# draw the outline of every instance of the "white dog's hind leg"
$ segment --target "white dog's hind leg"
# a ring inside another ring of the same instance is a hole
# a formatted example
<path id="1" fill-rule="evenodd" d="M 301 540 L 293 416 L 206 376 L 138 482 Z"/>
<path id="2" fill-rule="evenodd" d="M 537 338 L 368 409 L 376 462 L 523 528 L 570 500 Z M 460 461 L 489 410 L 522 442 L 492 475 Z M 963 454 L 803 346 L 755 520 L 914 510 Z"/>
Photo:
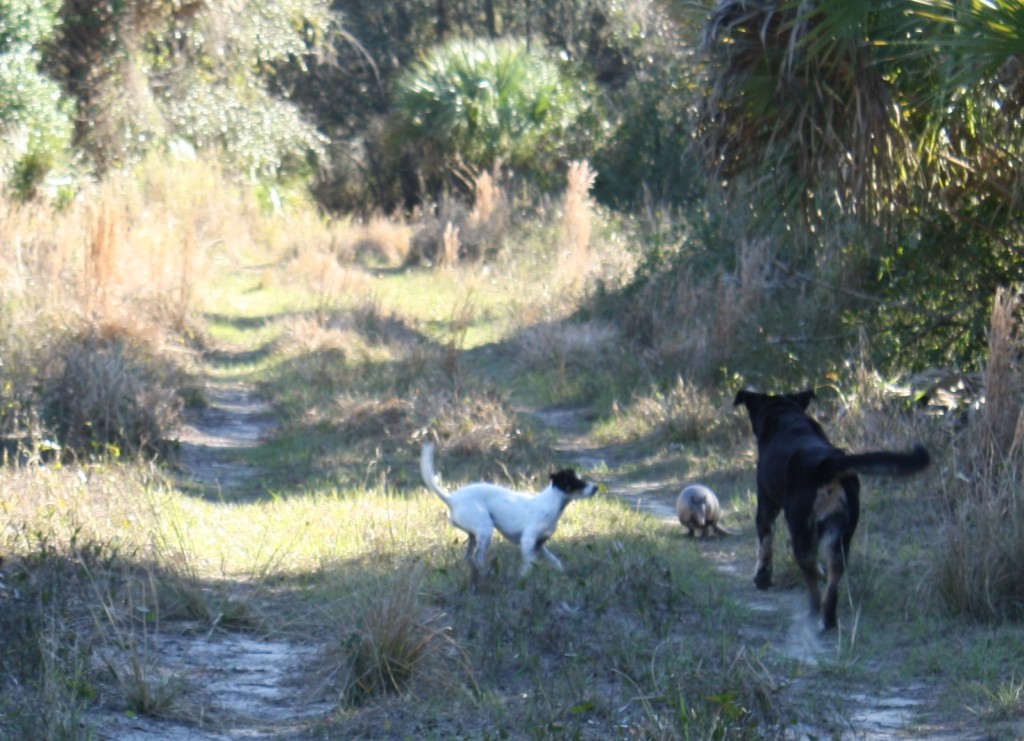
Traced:
<path id="1" fill-rule="evenodd" d="M 475 539 L 475 550 L 474 557 L 472 561 L 474 567 L 479 574 L 483 574 L 486 569 L 486 564 L 487 554 L 492 537 L 492 531 L 487 531 L 474 535 L 470 535 L 471 539 Z"/>
<path id="2" fill-rule="evenodd" d="M 525 532 L 520 539 L 520 546 L 522 557 L 522 564 L 520 570 L 520 576 L 525 577 L 531 570 L 536 557 L 536 552 L 537 548 L 535 536 Z"/>

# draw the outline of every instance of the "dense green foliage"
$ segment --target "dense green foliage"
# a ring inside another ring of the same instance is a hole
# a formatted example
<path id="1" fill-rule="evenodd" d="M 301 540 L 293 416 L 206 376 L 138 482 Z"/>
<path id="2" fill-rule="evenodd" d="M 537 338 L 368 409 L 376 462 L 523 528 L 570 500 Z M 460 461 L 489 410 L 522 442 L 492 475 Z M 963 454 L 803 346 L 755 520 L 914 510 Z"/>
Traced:
<path id="1" fill-rule="evenodd" d="M 849 302 L 847 317 L 854 325 L 865 324 L 875 329 L 888 359 L 904 364 L 977 364 L 985 348 L 983 338 L 990 301 L 997 288 L 1020 282 L 1022 163 L 1019 111 L 1024 98 L 1024 15 L 1018 2 L 959 4 L 944 0 L 871 3 L 726 2 L 719 3 L 708 25 L 706 81 L 698 137 L 717 172 L 763 213 L 792 233 L 800 249 L 782 257 L 820 266 L 823 259 L 845 263 L 845 274 L 855 274 L 860 289 L 875 294 L 875 301 Z"/>
<path id="2" fill-rule="evenodd" d="M 3 0 L 0 4 L 0 132 L 3 142 L 0 146 L 0 182 L 9 181 L 15 190 L 25 196 L 30 195 L 42 178 L 66 156 L 71 134 L 70 107 L 61 99 L 58 85 L 38 71 L 42 59 L 40 48 L 54 34 L 59 0 Z"/>
<path id="3" fill-rule="evenodd" d="M 288 174 L 323 145 L 314 129 L 282 95 L 271 94 L 268 87 L 274 63 L 291 59 L 303 60 L 322 46 L 333 22 L 328 6 L 320 0 L 249 1 L 229 6 L 206 2 L 183 4 L 168 0 L 99 4 L 82 0 L 63 2 L 61 32 L 47 61 L 52 74 L 60 80 L 77 109 L 77 142 L 100 170 L 135 161 L 152 149 L 178 142 L 220 153 L 228 167 L 251 177 L 274 177 Z"/>

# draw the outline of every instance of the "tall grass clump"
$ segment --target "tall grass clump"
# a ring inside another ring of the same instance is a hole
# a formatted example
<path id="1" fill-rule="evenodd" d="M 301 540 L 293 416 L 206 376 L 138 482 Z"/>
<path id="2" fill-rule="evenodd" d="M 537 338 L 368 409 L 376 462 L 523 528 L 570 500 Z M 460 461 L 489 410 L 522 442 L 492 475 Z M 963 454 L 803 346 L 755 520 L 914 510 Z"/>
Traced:
<path id="1" fill-rule="evenodd" d="M 498 244 L 505 235 L 509 223 L 510 211 L 510 202 L 506 190 L 503 186 L 499 167 L 494 167 L 491 172 L 484 171 L 473 177 L 473 192 L 474 196 L 473 207 L 467 222 L 468 229 L 473 233 L 473 240 L 486 246 L 484 252 L 492 252 L 497 250 Z"/>
<path id="2" fill-rule="evenodd" d="M 421 261 L 437 265 L 452 266 L 461 261 L 481 261 L 493 258 L 501 252 L 512 229 L 511 218 L 513 204 L 500 168 L 496 164 L 489 172 L 459 174 L 471 194 L 471 208 L 463 199 L 444 194 L 433 207 L 414 213 L 408 224 L 415 230 L 408 262 Z"/>
<path id="3" fill-rule="evenodd" d="M 154 451 L 170 434 L 180 419 L 183 403 L 177 391 L 183 384 L 152 349 L 139 341 L 119 332 L 107 333 L 101 328 L 89 327 L 82 333 L 66 337 L 55 344 L 44 375 L 40 393 L 43 417 L 48 427 L 54 431 L 65 451 L 77 457 L 86 457 L 97 453 Z"/>
<path id="4" fill-rule="evenodd" d="M 732 413 L 731 396 L 724 400 L 706 388 L 679 377 L 665 387 L 655 387 L 635 392 L 627 401 L 614 403 L 612 408 L 613 416 L 600 426 L 599 433 L 602 439 L 619 442 L 643 439 L 649 444 L 683 443 L 690 445 L 721 445 L 725 447 L 735 446 L 748 431 L 743 422 Z"/>
<path id="5" fill-rule="evenodd" d="M 126 452 L 152 450 L 174 425 L 182 403 L 174 391 L 190 396 L 197 352 L 206 341 L 196 310 L 209 291 L 213 251 L 222 251 L 232 258 L 252 252 L 264 236 L 259 230 L 264 223 L 243 190 L 226 181 L 217 168 L 198 161 L 149 159 L 137 172 L 115 175 L 83 187 L 77 198 L 60 208 L 41 201 L 22 205 L 0 201 L 0 325 L 3 329 L 1 377 L 9 404 L 3 405 L 0 434 L 9 439 L 36 439 L 55 431 L 75 455 L 91 454 L 108 444 Z"/>
<path id="6" fill-rule="evenodd" d="M 397 267 L 407 262 L 412 247 L 413 229 L 408 223 L 397 219 L 388 219 L 378 215 L 369 219 L 364 223 L 348 230 L 349 234 L 348 251 L 355 260 L 371 264 L 381 263 L 390 267 Z"/>
<path id="7" fill-rule="evenodd" d="M 522 378 L 542 403 L 564 402 L 568 400 L 603 398 L 613 392 L 624 365 L 618 356 L 623 340 L 622 334 L 613 323 L 598 319 L 580 322 L 562 321 L 539 322 L 525 327 L 513 337 L 517 348 L 515 364 L 522 372 Z"/>
<path id="8" fill-rule="evenodd" d="M 78 300 L 89 316 L 110 324 L 115 322 L 147 325 L 171 333 L 192 334 L 198 331 L 192 318 L 197 291 L 201 292 L 209 266 L 209 248 L 222 242 L 239 243 L 237 214 L 245 209 L 239 192 L 221 179 L 218 169 L 198 162 L 169 162 L 151 158 L 137 174 L 112 176 L 94 186 L 68 216 L 81 222 L 82 263 L 77 272 Z"/>
<path id="9" fill-rule="evenodd" d="M 1019 362 L 1024 348 L 1020 333 L 1019 307 L 1021 302 L 1019 290 L 999 290 L 994 302 L 989 332 L 989 356 L 985 374 L 985 404 L 980 414 L 974 415 L 954 442 L 954 471 L 946 484 L 947 508 L 943 532 L 943 548 L 938 552 L 933 575 L 936 588 L 950 610 L 982 620 L 1020 619 L 1024 614 L 1024 505 L 1021 498 L 1024 471 L 1024 370 Z"/>
<path id="10" fill-rule="evenodd" d="M 80 738 L 84 710 L 98 695 L 91 672 L 90 658 L 94 645 L 92 629 L 94 605 L 89 597 L 89 571 L 106 568 L 114 552 L 110 545 L 91 540 L 78 529 L 61 534 L 44 519 L 25 523 L 14 517 L 3 522 L 0 544 L 5 557 L 0 563 L 0 692 L 0 738 L 27 738 L 66 739 Z M 19 513 L 23 493 L 39 497 L 42 491 L 22 492 L 4 475 L 5 502 L 12 513 Z M 47 495 L 68 496 L 69 489 L 59 485 Z M 55 508 L 34 502 L 27 503 L 44 511 Z"/>
<path id="11" fill-rule="evenodd" d="M 740 366 L 750 370 L 773 367 L 768 357 L 774 350 L 765 342 L 761 329 L 769 320 L 761 310 L 780 289 L 782 281 L 772 262 L 772 244 L 770 240 L 747 240 L 740 245 L 735 269 L 730 269 L 725 261 L 708 266 L 684 258 L 684 253 L 666 257 L 664 264 L 655 266 L 623 293 L 621 305 L 616 300 L 606 308 L 614 313 L 624 332 L 636 344 L 652 373 L 678 375 L 698 383 L 714 381 L 723 368 Z"/>
<path id="12" fill-rule="evenodd" d="M 565 192 L 561 228 L 564 247 L 561 253 L 562 270 L 574 279 L 578 281 L 588 266 L 592 226 L 592 211 L 594 206 L 590 196 L 597 175 L 586 160 L 570 162 L 567 174 L 567 187 Z"/>
<path id="13" fill-rule="evenodd" d="M 404 692 L 416 678 L 429 677 L 436 681 L 444 681 L 450 669 L 449 659 L 453 656 L 461 659 L 461 652 L 451 636 L 451 628 L 440 611 L 427 605 L 423 593 L 427 585 L 422 565 L 410 565 L 390 575 L 379 575 L 362 590 L 346 598 L 331 639 L 321 658 L 321 675 L 324 686 L 344 704 L 361 704 L 383 694 Z"/>

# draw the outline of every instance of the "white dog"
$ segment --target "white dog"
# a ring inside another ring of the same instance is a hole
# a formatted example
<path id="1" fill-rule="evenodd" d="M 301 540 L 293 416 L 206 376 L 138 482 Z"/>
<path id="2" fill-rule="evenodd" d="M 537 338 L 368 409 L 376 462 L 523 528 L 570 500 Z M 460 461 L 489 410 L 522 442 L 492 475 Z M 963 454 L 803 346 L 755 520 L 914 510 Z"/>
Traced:
<path id="1" fill-rule="evenodd" d="M 567 505 L 573 500 L 592 497 L 598 490 L 598 485 L 581 480 L 570 468 L 550 475 L 551 484 L 538 494 L 533 496 L 490 483 L 473 483 L 450 493 L 439 484 L 434 469 L 434 445 L 426 442 L 421 453 L 421 472 L 425 485 L 443 500 L 450 510 L 450 522 L 469 536 L 466 558 L 474 567 L 477 574 L 483 573 L 488 548 L 495 528 L 508 540 L 519 545 L 522 553 L 521 576 L 528 574 L 539 552 L 558 571 L 563 571 L 562 563 L 545 545 L 556 530 L 559 519 Z"/>

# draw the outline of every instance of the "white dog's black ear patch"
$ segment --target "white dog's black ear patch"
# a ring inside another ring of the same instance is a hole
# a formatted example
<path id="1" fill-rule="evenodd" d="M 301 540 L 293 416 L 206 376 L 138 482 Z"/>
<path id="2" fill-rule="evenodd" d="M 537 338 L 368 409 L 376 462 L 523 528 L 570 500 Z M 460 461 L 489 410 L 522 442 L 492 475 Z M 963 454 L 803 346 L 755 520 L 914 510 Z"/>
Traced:
<path id="1" fill-rule="evenodd" d="M 573 469 L 564 469 L 550 475 L 550 479 L 553 486 L 566 493 L 571 493 L 582 490 L 587 487 L 587 483 L 578 477 Z"/>

